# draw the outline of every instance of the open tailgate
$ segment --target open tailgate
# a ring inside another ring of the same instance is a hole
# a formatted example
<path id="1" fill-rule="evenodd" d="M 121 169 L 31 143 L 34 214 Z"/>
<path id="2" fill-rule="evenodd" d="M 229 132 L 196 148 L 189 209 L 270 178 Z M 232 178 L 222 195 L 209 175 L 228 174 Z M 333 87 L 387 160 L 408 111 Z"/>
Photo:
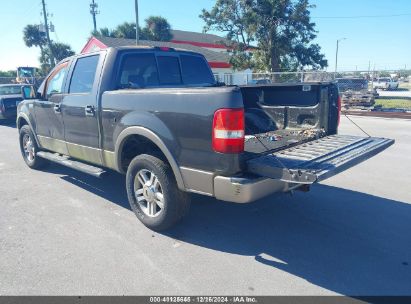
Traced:
<path id="1" fill-rule="evenodd" d="M 247 168 L 248 172 L 261 176 L 280 180 L 293 183 L 310 184 L 320 181 L 337 174 L 377 154 L 393 144 L 394 140 L 390 139 L 370 137 L 364 137 L 341 135 L 333 135 L 285 149 L 275 153 L 261 156 L 247 161 Z"/>

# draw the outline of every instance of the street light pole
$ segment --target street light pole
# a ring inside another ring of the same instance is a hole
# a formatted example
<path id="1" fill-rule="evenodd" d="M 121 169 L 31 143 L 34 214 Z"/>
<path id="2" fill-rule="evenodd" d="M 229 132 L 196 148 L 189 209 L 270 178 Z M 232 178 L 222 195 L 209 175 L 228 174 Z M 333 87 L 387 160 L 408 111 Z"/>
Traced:
<path id="1" fill-rule="evenodd" d="M 135 0 L 135 10 L 136 26 L 136 45 L 139 45 L 139 19 L 138 4 L 138 0 Z"/>
<path id="2" fill-rule="evenodd" d="M 339 46 L 339 42 L 347 39 L 345 38 L 340 38 L 342 39 L 338 39 L 336 45 L 336 52 L 335 67 L 335 74 L 337 73 L 338 63 L 338 58 Z"/>

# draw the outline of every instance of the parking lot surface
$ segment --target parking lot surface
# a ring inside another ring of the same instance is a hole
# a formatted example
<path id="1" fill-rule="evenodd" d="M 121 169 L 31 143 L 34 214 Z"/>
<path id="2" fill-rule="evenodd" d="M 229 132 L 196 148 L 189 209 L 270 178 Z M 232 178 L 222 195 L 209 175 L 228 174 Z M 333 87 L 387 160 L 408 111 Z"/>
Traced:
<path id="1" fill-rule="evenodd" d="M 349 170 L 312 187 L 309 193 L 278 194 L 251 204 L 238 205 L 194 195 L 191 211 L 187 219 L 171 231 L 161 234 L 150 231 L 139 222 L 128 206 L 123 176 L 113 173 L 99 179 L 53 164 L 43 171 L 30 170 L 23 161 L 18 148 L 17 131 L 12 124 L 0 124 L 0 295 L 196 295 L 232 295 L 236 294 L 261 295 L 402 295 L 411 293 L 411 121 L 407 120 L 360 117 L 351 117 L 372 135 L 396 139 L 396 144 L 373 158 Z M 343 117 L 339 133 L 361 135 L 360 131 Z"/>

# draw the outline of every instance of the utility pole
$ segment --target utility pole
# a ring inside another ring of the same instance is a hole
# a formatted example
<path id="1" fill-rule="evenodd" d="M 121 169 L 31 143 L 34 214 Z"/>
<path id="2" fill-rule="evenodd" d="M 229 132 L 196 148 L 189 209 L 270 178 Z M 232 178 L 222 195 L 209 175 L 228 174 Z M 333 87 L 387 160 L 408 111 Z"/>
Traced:
<path id="1" fill-rule="evenodd" d="M 50 51 L 50 55 L 51 67 L 54 67 L 55 65 L 55 60 L 53 52 L 52 45 L 49 32 L 49 27 L 47 17 L 46 7 L 45 0 L 42 0 L 42 4 L 44 20 L 45 24 L 46 38 L 47 38 L 48 46 Z"/>
<path id="2" fill-rule="evenodd" d="M 138 0 L 135 0 L 135 10 L 136 26 L 136 45 L 139 45 L 139 19 L 138 4 Z"/>
<path id="3" fill-rule="evenodd" d="M 347 39 L 345 38 L 340 38 L 342 39 L 338 39 L 336 45 L 336 52 L 335 67 L 335 74 L 337 73 L 338 63 L 338 58 L 339 46 L 339 42 Z"/>
<path id="4" fill-rule="evenodd" d="M 98 4 L 94 2 L 96 1 L 95 0 L 91 0 L 93 1 L 90 4 L 90 12 L 93 18 L 94 32 L 98 31 L 97 30 L 96 17 L 97 14 L 99 14 L 98 8 Z"/>

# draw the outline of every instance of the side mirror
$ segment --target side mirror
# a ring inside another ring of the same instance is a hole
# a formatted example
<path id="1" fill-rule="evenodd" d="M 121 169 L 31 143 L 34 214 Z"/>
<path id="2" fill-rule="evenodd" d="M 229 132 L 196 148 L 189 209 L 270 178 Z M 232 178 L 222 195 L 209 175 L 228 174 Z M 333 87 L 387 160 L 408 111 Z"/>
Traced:
<path id="1" fill-rule="evenodd" d="M 30 85 L 26 85 L 21 88 L 21 91 L 23 100 L 32 99 L 36 99 L 37 97 L 36 88 L 34 86 Z"/>

